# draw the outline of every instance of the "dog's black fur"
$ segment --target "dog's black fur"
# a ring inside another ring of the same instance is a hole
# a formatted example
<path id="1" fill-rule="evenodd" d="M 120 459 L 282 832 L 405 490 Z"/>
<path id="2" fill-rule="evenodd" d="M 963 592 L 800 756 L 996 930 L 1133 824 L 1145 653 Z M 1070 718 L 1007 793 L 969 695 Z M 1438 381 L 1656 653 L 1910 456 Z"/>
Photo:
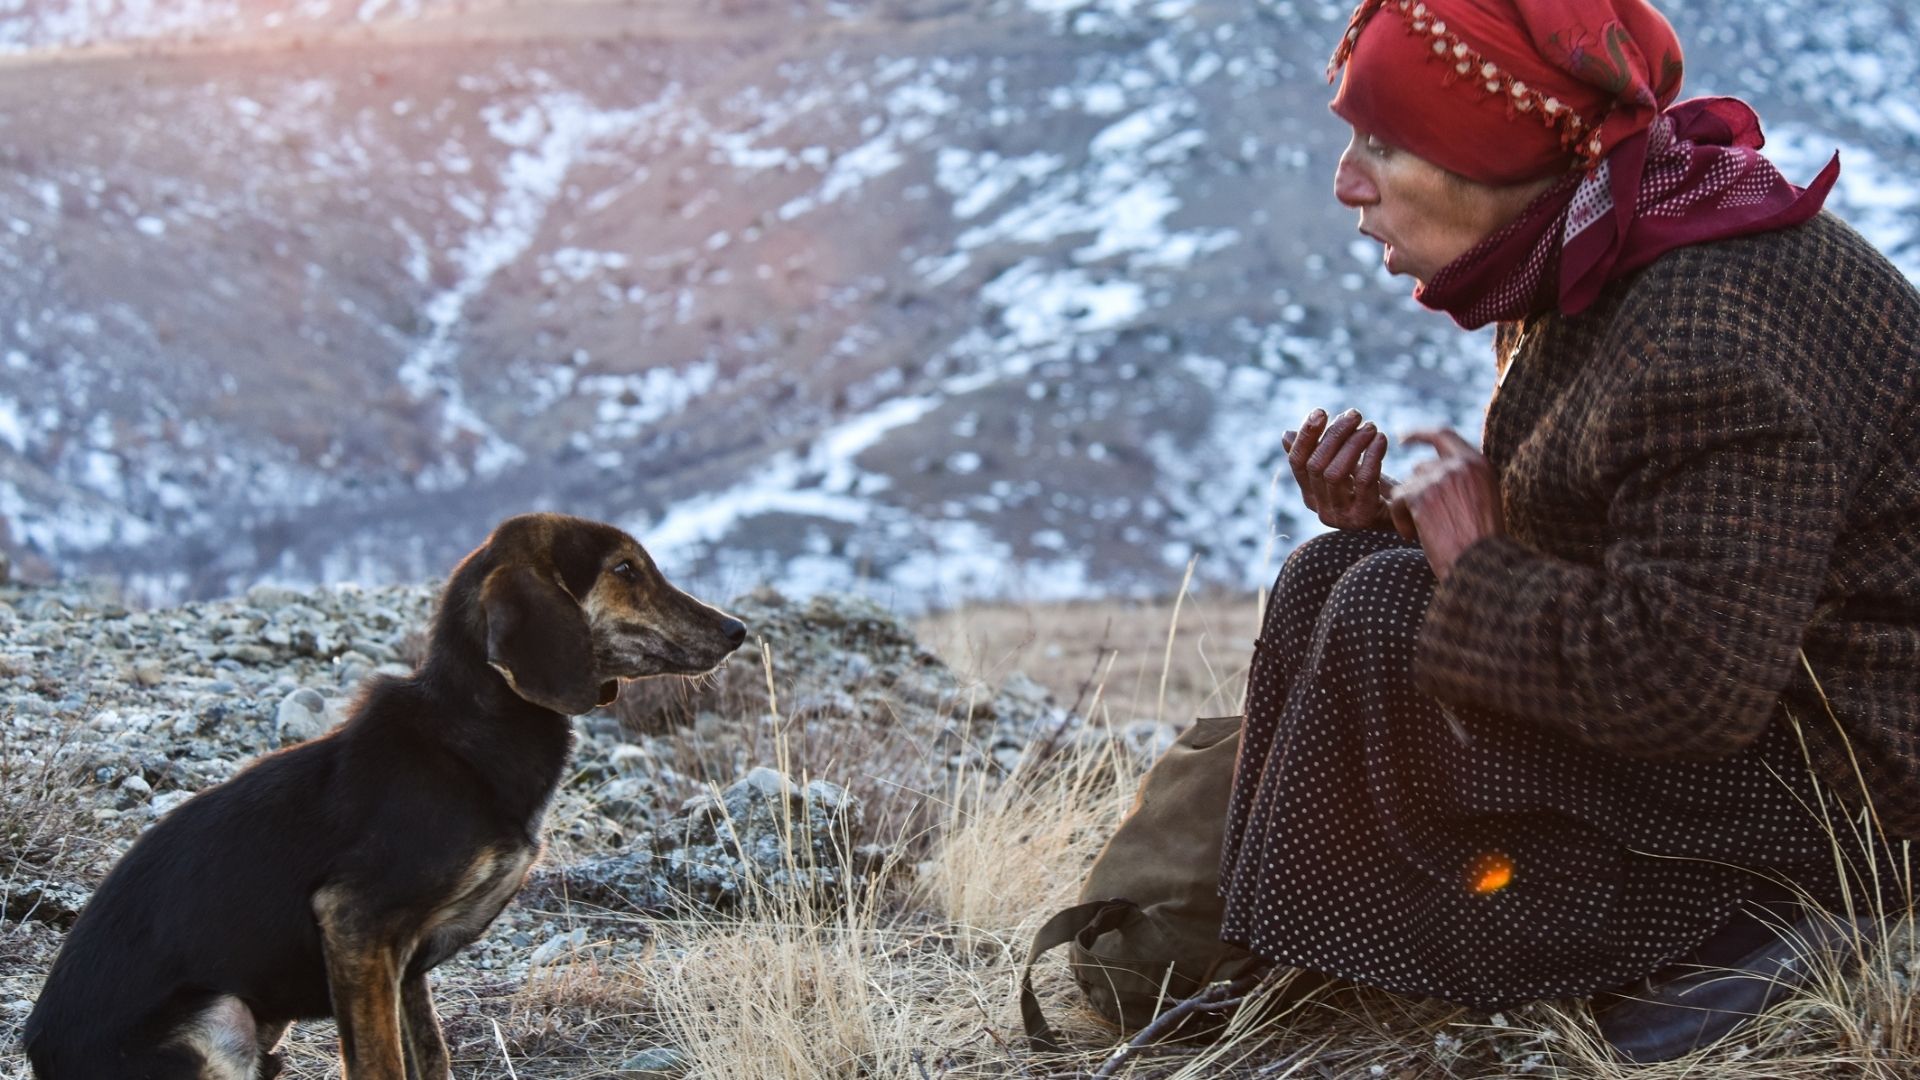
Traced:
<path id="1" fill-rule="evenodd" d="M 260 1080 L 280 1071 L 277 1042 L 295 1019 L 335 1017 L 347 1076 L 352 1080 L 442 1080 L 450 1073 L 425 974 L 481 934 L 518 887 L 538 850 L 542 818 L 570 757 L 569 716 L 611 700 L 618 679 L 710 670 L 745 639 L 741 623 L 668 585 L 636 542 L 612 526 L 556 515 L 527 515 L 506 521 L 451 575 L 436 613 L 427 656 L 412 676 L 372 681 L 348 721 L 320 739 L 271 754 L 177 808 L 143 835 L 105 878 L 66 940 L 25 1028 L 25 1050 L 40 1080 Z"/>

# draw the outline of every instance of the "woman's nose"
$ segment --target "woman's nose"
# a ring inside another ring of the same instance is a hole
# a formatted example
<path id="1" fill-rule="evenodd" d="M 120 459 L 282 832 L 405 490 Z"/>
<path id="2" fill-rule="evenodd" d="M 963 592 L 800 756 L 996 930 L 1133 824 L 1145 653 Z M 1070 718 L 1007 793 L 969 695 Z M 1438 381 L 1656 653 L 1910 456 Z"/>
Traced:
<path id="1" fill-rule="evenodd" d="M 1379 196 L 1377 187 L 1364 168 L 1353 161 L 1351 148 L 1341 156 L 1337 165 L 1334 190 L 1337 200 L 1349 208 L 1360 208 L 1378 202 Z"/>

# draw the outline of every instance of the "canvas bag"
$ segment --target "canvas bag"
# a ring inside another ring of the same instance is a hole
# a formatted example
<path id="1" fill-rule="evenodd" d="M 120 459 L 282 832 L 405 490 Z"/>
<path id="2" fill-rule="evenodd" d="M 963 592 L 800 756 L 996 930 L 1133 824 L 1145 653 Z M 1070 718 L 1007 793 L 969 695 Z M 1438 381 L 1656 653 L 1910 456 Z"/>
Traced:
<path id="1" fill-rule="evenodd" d="M 1080 903 L 1055 915 L 1037 931 L 1022 979 L 1021 1004 L 1026 1031 L 1038 1049 L 1060 1049 L 1031 989 L 1032 967 L 1041 954 L 1060 944 L 1071 943 L 1069 965 L 1077 984 L 1098 1013 L 1129 1031 L 1145 1026 L 1169 1005 L 1196 994 L 1211 982 L 1235 980 L 1263 966 L 1258 956 L 1217 939 L 1225 906 L 1218 893 L 1219 864 L 1242 716 L 1199 718 L 1144 775 L 1134 806 L 1093 863 L 1080 893 Z"/>

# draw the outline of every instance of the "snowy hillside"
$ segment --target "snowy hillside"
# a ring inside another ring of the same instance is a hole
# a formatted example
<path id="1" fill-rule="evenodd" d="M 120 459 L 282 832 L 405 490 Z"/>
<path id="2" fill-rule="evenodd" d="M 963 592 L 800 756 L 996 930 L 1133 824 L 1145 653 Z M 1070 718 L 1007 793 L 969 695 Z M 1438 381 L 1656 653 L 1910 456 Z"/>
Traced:
<path id="1" fill-rule="evenodd" d="M 1281 433 L 1312 405 L 1365 407 L 1392 431 L 1439 420 L 1474 429 L 1489 380 L 1486 341 L 1414 306 L 1328 191 L 1342 137 L 1319 73 L 1348 6 L 1319 0 L 909 0 L 821 5 L 304 3 L 204 5 L 186 30 L 186 6 L 75 2 L 0 10 L 0 42 L 29 52 L 1 68 L 0 249 L 9 287 L 0 306 L 0 540 L 31 572 L 108 573 L 143 598 L 230 594 L 258 581 L 412 581 L 438 574 L 501 516 L 539 506 L 605 518 L 633 528 L 673 574 L 736 592 L 764 578 L 795 591 L 861 587 L 906 608 L 995 593 L 1037 598 L 1172 590 L 1191 558 L 1203 580 L 1261 584 L 1307 524 L 1275 476 Z M 1900 0 L 1877 0 L 1816 20 L 1698 0 L 1672 11 L 1691 52 L 1690 92 L 1738 92 L 1762 107 L 1782 166 L 1802 181 L 1841 148 L 1840 211 L 1920 277 L 1920 112 L 1907 99 L 1920 74 L 1914 23 Z M 64 54 L 56 46 L 161 38 L 177 42 L 124 55 Z M 250 37 L 275 16 L 317 27 L 297 40 Z"/>
<path id="2" fill-rule="evenodd" d="M 19 53 L 109 45 L 162 44 L 218 39 L 265 32 L 323 29 L 413 19 L 425 14 L 452 13 L 467 6 L 457 0 L 281 0 L 274 2 L 231 0 L 8 0 L 0 5 L 0 53 Z"/>

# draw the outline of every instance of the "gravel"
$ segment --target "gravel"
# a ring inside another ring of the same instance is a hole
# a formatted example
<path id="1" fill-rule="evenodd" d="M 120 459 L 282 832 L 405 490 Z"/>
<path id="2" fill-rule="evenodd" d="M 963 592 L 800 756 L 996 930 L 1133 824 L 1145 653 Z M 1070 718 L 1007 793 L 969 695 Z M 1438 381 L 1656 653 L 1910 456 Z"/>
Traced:
<path id="1" fill-rule="evenodd" d="M 992 689 L 956 675 L 887 611 L 865 600 L 826 596 L 798 602 L 761 590 L 726 605 L 750 626 L 749 644 L 708 680 L 631 683 L 619 704 L 576 719 L 575 767 L 549 808 L 546 853 L 526 891 L 481 938 L 440 970 L 443 986 L 469 979 L 523 986 L 532 973 L 633 956 L 655 947 L 645 914 L 722 910 L 753 915 L 743 896 L 828 903 L 881 871 L 911 873 L 911 863 L 878 827 L 894 809 L 871 803 L 941 790 L 961 776 L 998 777 L 1030 750 L 1092 735 L 1022 675 Z M 299 590 L 261 586 L 240 597 L 158 610 L 130 610 L 107 588 L 82 582 L 35 587 L 0 582 L 0 867 L 0 1001 L 0 1039 L 9 1042 L 60 940 L 102 875 L 143 829 L 197 792 L 225 780 L 257 756 L 319 736 L 349 715 L 358 686 L 373 674 L 406 674 L 418 658 L 436 586 Z M 675 1076 L 677 1052 L 666 1046 L 619 1066 L 627 1076 Z M 596 921 L 590 935 L 571 914 L 581 902 L 642 913 L 643 917 Z"/>

